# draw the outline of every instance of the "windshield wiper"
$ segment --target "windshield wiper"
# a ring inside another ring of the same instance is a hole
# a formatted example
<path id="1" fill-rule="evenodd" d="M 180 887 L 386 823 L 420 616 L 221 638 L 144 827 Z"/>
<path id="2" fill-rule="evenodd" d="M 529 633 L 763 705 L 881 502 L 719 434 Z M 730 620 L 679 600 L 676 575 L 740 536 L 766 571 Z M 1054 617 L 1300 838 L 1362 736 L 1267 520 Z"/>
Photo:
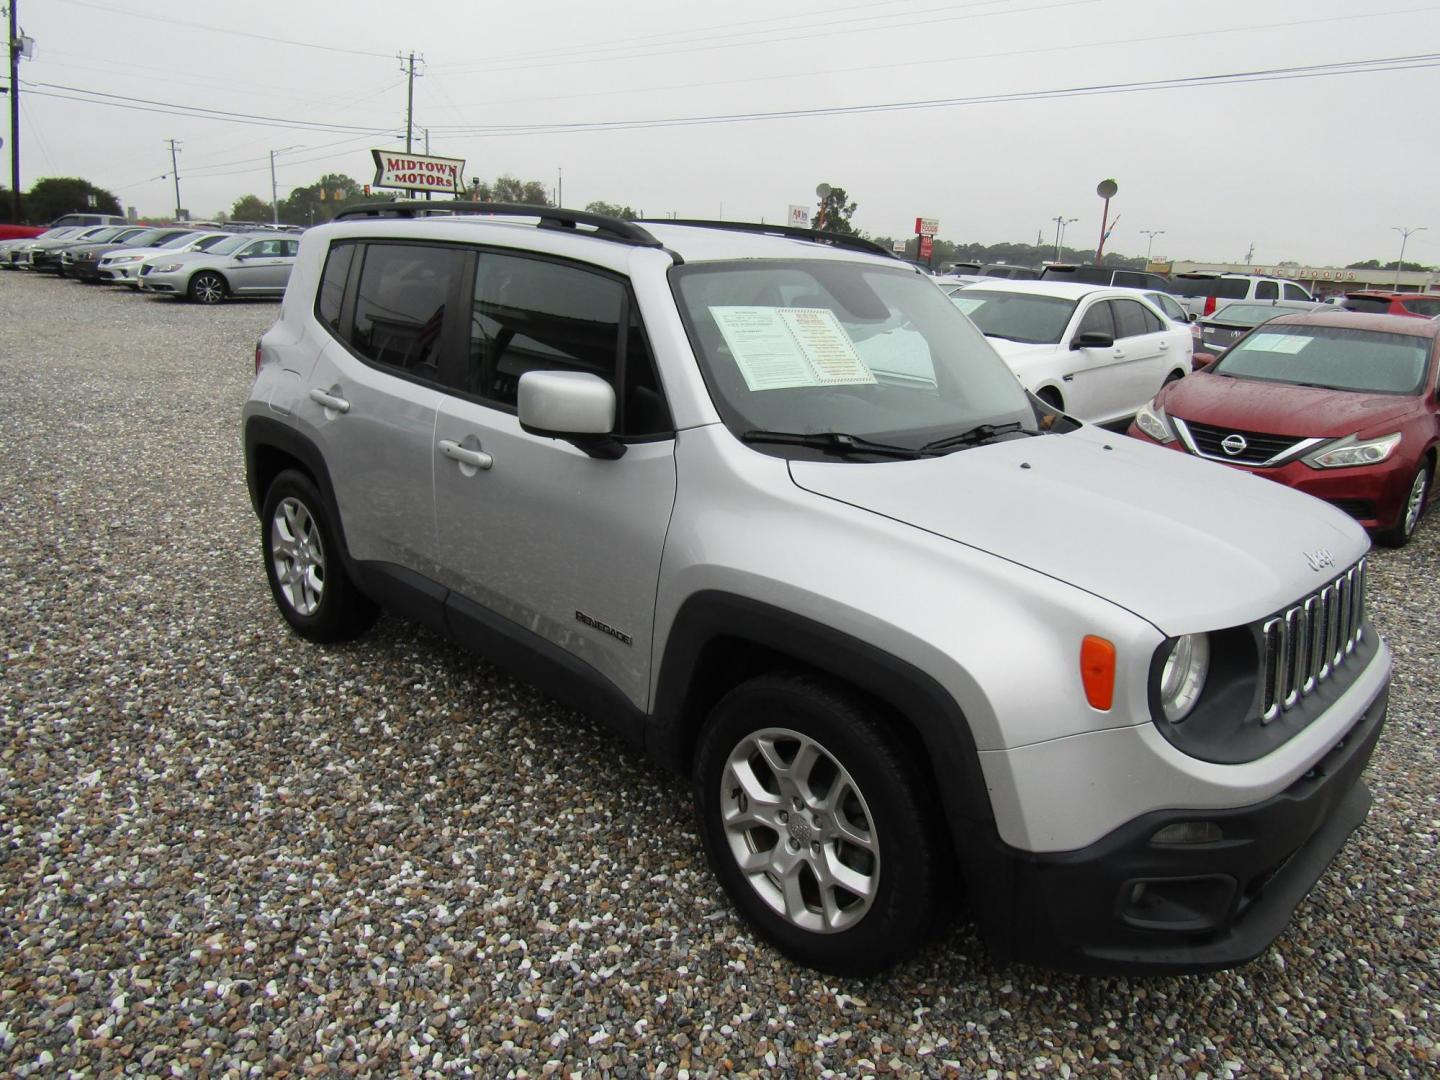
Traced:
<path id="1" fill-rule="evenodd" d="M 983 423 L 960 433 L 924 444 L 920 449 L 919 453 L 930 453 L 986 443 L 1001 436 L 1023 431 L 1027 434 L 1036 434 L 1028 431 L 1017 421 L 998 425 Z"/>
<path id="2" fill-rule="evenodd" d="M 912 459 L 922 456 L 922 451 L 897 445 L 875 442 L 853 435 L 837 432 L 806 433 L 758 430 L 750 430 L 740 436 L 741 442 L 801 446 L 839 455 L 866 454 Z"/>

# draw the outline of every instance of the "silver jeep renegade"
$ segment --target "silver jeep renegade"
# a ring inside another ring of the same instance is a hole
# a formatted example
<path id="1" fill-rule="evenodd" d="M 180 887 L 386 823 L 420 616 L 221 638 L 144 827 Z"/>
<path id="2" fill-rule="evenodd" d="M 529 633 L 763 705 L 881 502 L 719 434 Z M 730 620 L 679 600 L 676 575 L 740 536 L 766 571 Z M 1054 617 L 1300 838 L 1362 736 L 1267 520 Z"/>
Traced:
<path id="1" fill-rule="evenodd" d="M 993 956 L 1079 970 L 1197 971 L 1239 964 L 1266 949 L 1369 808 L 1362 773 L 1383 725 L 1392 660 L 1365 614 L 1365 533 L 1340 511 L 1278 485 L 1077 423 L 1028 396 L 978 331 L 922 274 L 860 239 L 735 223 L 626 222 L 565 210 L 459 203 L 366 206 L 305 234 L 277 324 L 261 340 L 242 434 L 266 571 L 280 612 L 303 638 L 327 643 L 363 634 L 383 605 L 516 670 L 692 779 L 700 831 L 718 879 L 757 932 L 800 961 L 834 973 L 870 973 L 909 954 L 962 887 Z"/>

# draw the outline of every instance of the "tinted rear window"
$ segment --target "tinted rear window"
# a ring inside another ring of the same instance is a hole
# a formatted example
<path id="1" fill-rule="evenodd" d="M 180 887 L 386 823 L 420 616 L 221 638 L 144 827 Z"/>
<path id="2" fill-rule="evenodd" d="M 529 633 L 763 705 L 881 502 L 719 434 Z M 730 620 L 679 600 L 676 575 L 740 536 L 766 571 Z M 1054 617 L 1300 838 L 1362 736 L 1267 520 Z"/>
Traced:
<path id="1" fill-rule="evenodd" d="M 1407 299 L 1403 301 L 1403 305 L 1406 309 L 1419 315 L 1430 317 L 1440 315 L 1440 298 L 1421 298 L 1419 299 Z"/>
<path id="2" fill-rule="evenodd" d="M 1386 313 L 1390 310 L 1390 302 L 1389 298 L 1365 297 L 1347 297 L 1341 306 L 1348 310 L 1357 312 L 1381 314 Z"/>
<path id="3" fill-rule="evenodd" d="M 1109 285 L 1113 274 L 1111 270 L 1101 267 L 1053 267 L 1045 267 L 1041 274 L 1042 279 L 1053 278 L 1092 284 Z"/>
<path id="4" fill-rule="evenodd" d="M 1242 278 L 1190 278 L 1181 276 L 1172 280 L 1170 290 L 1173 294 L 1188 297 L 1206 297 L 1213 296 L 1225 299 L 1240 299 L 1248 296 L 1249 280 Z"/>

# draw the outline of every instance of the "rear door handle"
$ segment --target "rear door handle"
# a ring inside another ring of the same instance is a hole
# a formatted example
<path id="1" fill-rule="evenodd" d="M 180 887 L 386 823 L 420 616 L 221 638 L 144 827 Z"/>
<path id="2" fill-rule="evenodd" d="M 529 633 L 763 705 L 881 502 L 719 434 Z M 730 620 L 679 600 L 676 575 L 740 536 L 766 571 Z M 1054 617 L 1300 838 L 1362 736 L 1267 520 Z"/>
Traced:
<path id="1" fill-rule="evenodd" d="M 309 391 L 309 398 L 327 409 L 346 414 L 350 408 L 350 403 L 345 399 L 320 388 L 314 388 Z"/>
<path id="2" fill-rule="evenodd" d="M 480 450 L 467 448 L 451 440 L 440 440 L 437 445 L 444 456 L 465 465 L 478 469 L 489 470 L 493 464 L 493 457 L 489 454 Z"/>

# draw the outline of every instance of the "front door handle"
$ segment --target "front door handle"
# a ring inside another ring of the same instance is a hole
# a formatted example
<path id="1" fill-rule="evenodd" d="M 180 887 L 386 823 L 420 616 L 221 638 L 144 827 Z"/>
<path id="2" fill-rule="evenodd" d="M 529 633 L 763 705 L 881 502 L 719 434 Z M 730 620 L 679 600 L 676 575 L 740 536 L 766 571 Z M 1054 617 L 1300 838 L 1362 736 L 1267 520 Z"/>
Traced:
<path id="1" fill-rule="evenodd" d="M 350 403 L 345 399 L 320 388 L 314 388 L 309 391 L 309 397 L 314 401 L 327 409 L 346 414 L 350 408 Z"/>
<path id="2" fill-rule="evenodd" d="M 489 470 L 493 464 L 493 459 L 491 455 L 478 449 L 471 449 L 451 440 L 440 440 L 437 445 L 444 456 L 458 462 L 463 466 L 468 466 L 476 469 Z"/>

